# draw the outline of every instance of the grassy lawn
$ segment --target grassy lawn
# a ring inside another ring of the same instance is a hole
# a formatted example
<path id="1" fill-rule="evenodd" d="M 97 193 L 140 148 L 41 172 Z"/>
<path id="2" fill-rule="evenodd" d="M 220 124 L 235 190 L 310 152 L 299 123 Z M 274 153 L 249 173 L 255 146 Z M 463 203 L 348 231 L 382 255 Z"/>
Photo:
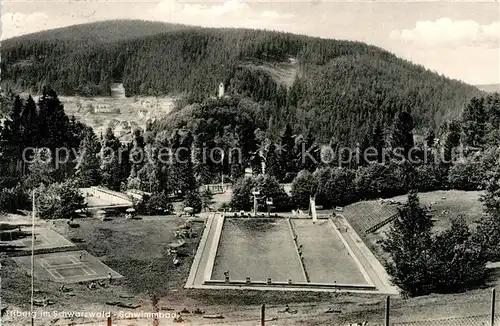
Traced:
<path id="1" fill-rule="evenodd" d="M 196 250 L 198 241 L 203 229 L 203 223 L 192 223 L 198 236 L 194 239 L 188 239 L 182 253 L 186 256 L 181 259 L 182 263 L 178 268 L 173 265 L 173 257 L 168 255 L 169 244 L 178 240 L 174 236 L 174 232 L 185 222 L 185 218 L 170 216 L 163 216 L 156 218 L 147 218 L 143 220 L 130 220 L 120 219 L 104 222 L 93 219 L 79 221 L 81 228 L 69 228 L 66 223 L 56 223 L 56 230 L 69 239 L 81 239 L 85 242 L 78 245 L 81 249 L 85 249 L 91 254 L 99 258 L 107 265 L 125 277 L 123 281 L 123 287 L 132 294 L 137 295 L 156 294 L 162 296 L 166 295 L 172 290 L 178 290 L 182 288 Z"/>
<path id="2" fill-rule="evenodd" d="M 481 196 L 482 192 L 478 191 L 460 191 L 453 190 L 449 191 L 438 191 L 423 193 L 419 193 L 420 202 L 422 206 L 426 206 L 431 205 L 434 223 L 434 232 L 442 231 L 450 227 L 452 217 L 462 216 L 470 227 L 474 227 L 477 222 L 483 216 L 483 205 L 479 200 Z M 364 215 L 369 215 L 370 210 L 374 212 L 376 221 L 381 221 L 385 218 L 387 218 L 393 213 L 394 209 L 382 210 L 378 209 L 381 204 L 377 201 L 364 201 L 347 206 L 343 209 L 349 221 L 356 219 L 355 213 L 360 211 L 365 220 Z M 371 233 L 366 235 L 362 227 L 363 223 L 351 223 L 363 240 L 382 262 L 386 259 L 381 247 L 381 242 L 385 237 L 386 232 L 390 229 L 390 223 Z M 388 199 L 385 201 L 394 201 L 402 203 L 406 202 L 408 196 L 404 195 Z M 361 211 L 356 207 L 363 207 Z"/>
<path id="3" fill-rule="evenodd" d="M 423 193 L 419 193 L 420 203 L 426 206 L 430 204 L 433 211 L 434 225 L 435 230 L 439 231 L 450 227 L 450 217 L 463 216 L 469 226 L 473 226 L 480 220 L 483 214 L 484 207 L 480 199 L 482 192 L 480 191 L 459 191 L 453 190 L 451 191 L 438 191 Z M 391 199 L 401 202 L 406 202 L 408 196 L 399 196 Z"/>

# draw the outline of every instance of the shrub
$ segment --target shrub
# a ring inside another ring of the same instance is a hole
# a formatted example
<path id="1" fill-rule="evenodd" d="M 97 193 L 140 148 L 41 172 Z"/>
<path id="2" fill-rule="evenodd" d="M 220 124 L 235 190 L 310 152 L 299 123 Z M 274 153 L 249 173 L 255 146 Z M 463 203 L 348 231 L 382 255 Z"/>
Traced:
<path id="1" fill-rule="evenodd" d="M 484 283 L 486 275 L 486 258 L 481 249 L 481 246 L 477 244 L 468 227 L 462 218 L 452 219 L 452 227 L 435 236 L 431 248 L 430 262 L 431 278 L 431 286 L 437 292 L 455 292 L 470 288 Z"/>
<path id="2" fill-rule="evenodd" d="M 233 187 L 233 191 L 230 204 L 233 209 L 238 211 L 241 210 L 249 211 L 252 207 L 253 197 L 251 193 L 253 188 L 254 188 L 255 184 L 254 178 L 250 177 L 245 177 L 240 179 L 235 183 Z"/>
<path id="3" fill-rule="evenodd" d="M 54 219 L 69 218 L 75 216 L 75 211 L 83 208 L 87 205 L 84 202 L 84 197 L 76 186 L 75 182 L 71 181 L 66 181 L 62 183 L 55 183 L 48 186 L 42 185 L 37 189 L 35 194 L 37 215 L 38 214 L 41 219 Z"/>
<path id="4" fill-rule="evenodd" d="M 157 192 L 149 196 L 145 195 L 142 201 L 136 204 L 135 207 L 138 213 L 146 215 L 152 215 L 170 213 L 173 211 L 173 207 L 169 200 L 167 195 L 163 192 Z"/>
<path id="5" fill-rule="evenodd" d="M 267 210 L 266 199 L 272 199 L 274 208 L 279 211 L 291 210 L 291 202 L 290 198 L 286 193 L 283 188 L 275 177 L 266 174 L 257 176 L 255 180 L 256 190 L 260 192 L 258 196 L 258 210 Z"/>
<path id="6" fill-rule="evenodd" d="M 281 211 L 290 210 L 292 207 L 292 203 L 289 196 L 287 194 L 274 176 L 266 175 L 258 175 L 260 176 L 243 178 L 237 181 L 233 188 L 233 192 L 231 200 L 231 207 L 236 210 L 243 210 L 248 211 L 253 209 L 253 197 L 252 193 L 255 189 L 261 193 L 258 196 L 258 209 L 263 211 L 267 210 L 266 200 L 271 199 L 276 210 Z"/>
<path id="7" fill-rule="evenodd" d="M 189 207 L 193 208 L 195 214 L 201 212 L 202 206 L 202 202 L 200 194 L 198 191 L 189 191 L 185 194 L 184 201 L 184 208 Z"/>
<path id="8" fill-rule="evenodd" d="M 13 213 L 19 209 L 26 208 L 28 200 L 27 199 L 27 195 L 25 194 L 20 186 L 17 186 L 13 188 L 6 188 L 0 189 L 0 212 Z"/>
<path id="9" fill-rule="evenodd" d="M 312 173 L 306 170 L 302 170 L 295 178 L 292 183 L 292 187 L 291 191 L 292 199 L 293 203 L 298 207 L 303 208 L 307 208 L 309 204 L 310 196 L 314 195 L 315 189 L 316 181 L 313 177 Z"/>
<path id="10" fill-rule="evenodd" d="M 207 188 L 208 189 L 203 190 L 200 195 L 202 205 L 202 209 L 207 210 L 211 208 L 214 203 L 213 196 L 212 192 Z"/>
<path id="11" fill-rule="evenodd" d="M 452 166 L 449 170 L 448 181 L 451 188 L 461 190 L 478 190 L 483 188 L 484 186 L 485 175 L 482 171 L 480 164 L 472 162 L 466 161 L 468 162 L 457 163 Z"/>

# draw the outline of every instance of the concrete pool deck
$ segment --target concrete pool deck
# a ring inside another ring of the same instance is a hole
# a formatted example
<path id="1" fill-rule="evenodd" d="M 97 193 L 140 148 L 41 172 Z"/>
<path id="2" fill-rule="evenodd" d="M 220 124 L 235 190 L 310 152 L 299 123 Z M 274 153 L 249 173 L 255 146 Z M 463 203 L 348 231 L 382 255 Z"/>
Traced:
<path id="1" fill-rule="evenodd" d="M 270 284 L 262 279 L 250 279 L 250 283 L 243 277 L 231 277 L 228 283 L 220 275 L 214 278 L 214 267 L 216 263 L 219 246 L 224 237 L 223 230 L 224 224 L 228 220 L 221 214 L 214 213 L 207 218 L 203 234 L 191 268 L 190 274 L 184 288 L 197 289 L 246 289 L 268 291 L 304 291 L 384 294 L 399 295 L 398 288 L 390 285 L 386 271 L 365 245 L 365 249 L 357 240 L 353 228 L 349 229 L 350 234 L 344 236 L 337 227 L 350 227 L 333 219 L 323 220 L 321 227 L 329 226 L 328 231 L 324 230 L 317 236 L 323 236 L 331 231 L 332 237 L 339 236 L 349 253 L 353 265 L 358 267 L 357 273 L 361 276 L 354 278 L 358 281 L 354 284 L 342 282 L 350 279 L 347 277 L 334 282 L 324 282 L 328 279 L 321 275 L 322 271 L 314 271 L 312 281 L 308 282 L 300 277 L 290 283 L 285 280 L 272 280 Z M 310 268 L 317 266 L 330 268 L 332 263 L 324 262 L 309 262 Z M 316 245 L 323 246 L 329 244 L 322 240 Z M 283 218 L 283 222 L 289 223 L 294 221 Z M 249 266 L 253 269 L 260 266 Z M 298 271 L 303 274 L 302 268 Z M 304 256 L 308 252 L 304 250 Z M 346 273 L 342 269 L 340 273 Z M 236 246 L 235 251 L 240 247 Z M 293 246 L 296 252 L 297 247 Z M 313 247 L 307 250 L 314 250 Z M 305 263 L 307 269 L 307 259 Z"/>
<path id="2" fill-rule="evenodd" d="M 355 255 L 363 266 L 376 287 L 383 293 L 398 295 L 400 290 L 395 286 L 391 284 L 390 277 L 385 269 L 379 261 L 358 235 L 354 229 L 342 215 L 338 215 L 338 217 L 334 217 L 330 219 L 331 223 L 336 227 L 334 227 L 339 233 L 342 229 L 347 230 L 343 238 L 353 250 Z"/>

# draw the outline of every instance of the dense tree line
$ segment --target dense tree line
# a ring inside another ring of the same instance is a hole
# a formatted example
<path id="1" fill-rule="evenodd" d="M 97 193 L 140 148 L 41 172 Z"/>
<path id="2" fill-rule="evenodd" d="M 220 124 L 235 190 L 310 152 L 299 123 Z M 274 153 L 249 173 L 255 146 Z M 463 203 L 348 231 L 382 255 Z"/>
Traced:
<path id="1" fill-rule="evenodd" d="M 382 49 L 357 42 L 322 39 L 276 32 L 240 29 L 209 29 L 173 25 L 157 26 L 134 21 L 116 23 L 123 30 L 131 30 L 129 38 L 110 24 L 82 25 L 67 30 L 74 38 L 65 37 L 61 30 L 17 38 L 5 41 L 2 48 L 2 83 L 5 89 L 39 92 L 44 84 L 49 84 L 64 95 L 109 95 L 112 82 L 123 82 L 128 95 L 186 94 L 191 102 L 200 102 L 208 96 L 215 95 L 218 84 L 223 81 L 230 94 L 240 94 L 263 104 L 262 113 L 266 120 L 273 119 L 276 134 L 288 124 L 293 125 L 298 133 L 312 132 L 317 139 L 326 142 L 333 139 L 353 145 L 362 141 L 362 130 L 376 127 L 375 123 L 390 124 L 395 112 L 406 111 L 414 115 L 416 128 L 434 130 L 451 117 L 457 117 L 464 103 L 479 92 L 476 88 L 446 78 L 405 61 Z M 297 77 L 289 90 L 261 66 L 268 64 L 288 62 L 291 57 L 297 60 Z M 138 31 L 142 28 L 146 37 L 137 37 Z"/>
<path id="2" fill-rule="evenodd" d="M 37 102 L 29 95 L 25 100 L 18 96 L 12 96 L 10 100 L 11 107 L 0 127 L 0 170 L 2 174 L 0 178 L 0 211 L 14 212 L 19 209 L 27 208 L 31 200 L 31 192 L 37 188 L 40 202 L 40 213 L 43 217 L 57 218 L 73 214 L 75 210 L 83 207 L 83 197 L 78 197 L 74 191 L 74 187 L 65 181 L 73 176 L 77 163 L 77 153 L 71 150 L 79 147 L 86 134 L 93 133 L 91 129 L 76 121 L 74 117 L 69 117 L 65 114 L 63 106 L 57 95 L 52 89 L 44 88 Z"/>
<path id="3" fill-rule="evenodd" d="M 442 132 L 442 139 L 439 143 L 432 137 L 428 137 L 423 141 L 415 143 L 412 128 L 412 116 L 404 112 L 400 112 L 394 117 L 392 126 L 384 136 L 370 139 L 370 130 L 365 133 L 365 144 L 357 149 L 364 152 L 367 148 L 375 149 L 378 154 L 382 148 L 387 151 L 382 161 L 376 154 L 367 162 L 353 154 L 350 160 L 343 160 L 344 164 L 339 164 L 339 160 L 325 160 L 325 155 L 319 155 L 324 158 L 307 171 L 299 173 L 292 183 L 292 192 L 296 205 L 303 207 L 308 205 L 308 197 L 315 195 L 318 204 L 328 207 L 342 206 L 362 199 L 387 198 L 406 193 L 410 190 L 427 191 L 447 189 L 474 190 L 486 189 L 491 172 L 496 168 L 500 150 L 495 128 L 484 128 L 485 124 L 493 125 L 500 108 L 500 94 L 493 94 L 483 98 L 473 98 L 464 109 L 463 116 L 458 120 L 452 121 Z M 282 165 L 275 171 L 291 170 Z M 342 153 L 333 151 L 332 154 L 342 158 Z M 355 149 L 347 148 L 351 153 L 356 153 Z M 288 158 L 287 162 L 294 162 Z M 328 146 L 329 151 L 333 148 Z"/>
<path id="4" fill-rule="evenodd" d="M 15 211 L 29 206 L 32 190 L 38 191 L 41 218 L 59 218 L 65 216 L 69 217 L 77 209 L 83 207 L 83 197 L 77 195 L 77 187 L 103 186 L 113 190 L 139 189 L 153 194 L 147 210 L 152 212 L 159 206 L 169 207 L 163 198 L 175 195 L 183 197 L 192 205 L 201 200 L 190 151 L 179 151 L 180 155 L 174 158 L 177 148 L 190 149 L 193 142 L 192 134 L 189 130 L 180 129 L 154 134 L 136 130 L 134 134 L 134 141 L 128 144 L 122 143 L 109 128 L 99 139 L 91 129 L 65 114 L 63 105 L 54 90 L 45 87 L 37 102 L 29 95 L 25 100 L 18 96 L 13 96 L 11 109 L 0 128 L 0 169 L 3 173 L 0 177 L 0 211 Z M 159 150 L 171 149 L 166 153 Z"/>
<path id="5" fill-rule="evenodd" d="M 18 96 L 13 97 L 11 109 L 0 129 L 0 154 L 1 158 L 0 167 L 3 173 L 0 177 L 0 185 L 7 188 L 16 186 L 22 180 L 27 181 L 31 180 L 27 176 L 29 170 L 35 170 L 35 165 L 29 166 L 25 164 L 38 155 L 43 155 L 50 153 L 48 157 L 44 157 L 44 161 L 51 161 L 55 170 L 48 174 L 40 173 L 40 176 L 52 178 L 58 182 L 71 175 L 74 165 L 75 153 L 71 151 L 59 153 L 62 159 L 55 165 L 56 149 L 61 148 L 69 149 L 78 147 L 83 136 L 87 132 L 92 131 L 72 117 L 66 115 L 62 104 L 53 90 L 44 88 L 37 103 L 30 95 L 27 99 L 22 99 Z M 37 149 L 45 148 L 48 153 L 37 153 Z M 29 187 L 35 186 L 30 183 Z"/>

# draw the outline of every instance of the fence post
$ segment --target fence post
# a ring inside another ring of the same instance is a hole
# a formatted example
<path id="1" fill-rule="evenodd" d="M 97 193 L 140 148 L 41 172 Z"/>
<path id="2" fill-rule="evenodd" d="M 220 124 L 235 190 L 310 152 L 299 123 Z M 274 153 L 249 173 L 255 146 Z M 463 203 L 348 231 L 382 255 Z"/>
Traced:
<path id="1" fill-rule="evenodd" d="M 387 326 L 389 326 L 390 312 L 390 296 L 387 296 L 386 300 L 385 315 L 385 321 L 384 325 Z"/>
<path id="2" fill-rule="evenodd" d="M 265 304 L 262 304 L 261 309 L 261 326 L 265 326 Z"/>
<path id="3" fill-rule="evenodd" d="M 494 326 L 495 322 L 495 307 L 496 293 L 496 289 L 494 288 L 492 289 L 491 304 L 491 326 Z"/>

